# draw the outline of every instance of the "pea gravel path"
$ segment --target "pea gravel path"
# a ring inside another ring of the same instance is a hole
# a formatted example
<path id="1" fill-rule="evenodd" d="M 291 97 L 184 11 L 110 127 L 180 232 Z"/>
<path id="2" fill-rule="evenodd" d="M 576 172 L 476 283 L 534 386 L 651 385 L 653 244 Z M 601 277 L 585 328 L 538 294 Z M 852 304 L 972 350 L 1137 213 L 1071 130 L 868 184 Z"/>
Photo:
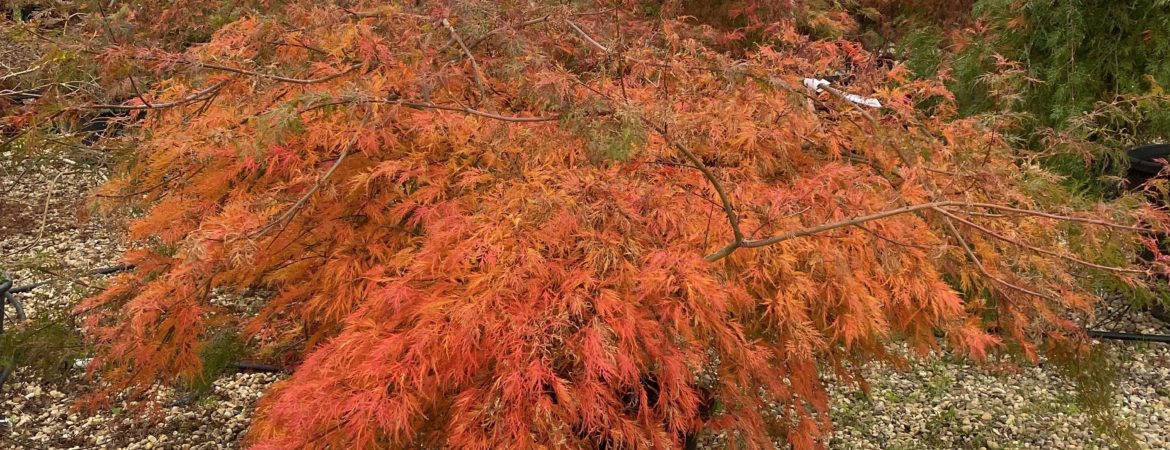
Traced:
<path id="1" fill-rule="evenodd" d="M 898 371 L 884 367 L 866 367 L 873 388 L 867 398 L 851 387 L 833 387 L 835 431 L 830 446 L 840 449 L 1106 449 L 1114 444 L 1097 434 L 1075 401 L 1072 387 L 1043 365 L 1004 375 L 945 358 Z M 76 369 L 61 380 L 47 381 L 18 372 L 0 391 L 0 414 L 11 422 L 0 426 L 0 449 L 212 449 L 239 448 L 256 398 L 279 377 L 267 374 L 234 374 L 217 380 L 209 396 L 184 406 L 156 409 L 143 416 L 119 405 L 90 417 L 73 409 L 73 401 L 94 386 Z M 22 259 L 34 254 L 41 263 L 59 267 L 61 271 L 79 273 L 115 262 L 120 249 L 118 224 L 78 220 L 79 202 L 91 188 L 102 181 L 102 172 L 59 161 L 30 170 L 22 178 L 13 170 L 0 171 L 0 256 L 20 251 Z M 1170 449 L 1170 347 L 1109 343 L 1120 365 L 1117 413 L 1135 432 L 1144 449 Z M 60 280 L 21 296 L 32 315 L 66 309 L 77 302 L 84 291 Z M 1129 331 L 1170 333 L 1170 328 L 1136 313 L 1136 321 L 1122 325 Z M 44 273 L 16 269 L 12 274 L 20 283 L 47 279 Z M 159 399 L 173 400 L 174 394 L 158 392 Z M 17 261 L 0 259 L 6 270 Z M 0 154 L 0 162 L 10 159 L 10 154 Z M 46 225 L 39 241 L 42 218 Z"/>

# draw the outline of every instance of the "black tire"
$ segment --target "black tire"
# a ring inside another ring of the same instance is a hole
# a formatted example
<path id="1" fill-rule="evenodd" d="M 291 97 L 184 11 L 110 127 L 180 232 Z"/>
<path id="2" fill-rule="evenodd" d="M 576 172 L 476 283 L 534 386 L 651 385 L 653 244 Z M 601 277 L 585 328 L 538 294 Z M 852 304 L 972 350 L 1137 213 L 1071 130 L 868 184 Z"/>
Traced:
<path id="1" fill-rule="evenodd" d="M 1130 162 L 1130 170 L 1153 177 L 1159 173 L 1163 165 L 1155 160 L 1162 159 L 1170 160 L 1170 144 L 1152 144 L 1135 147 L 1126 152 L 1128 158 Z"/>

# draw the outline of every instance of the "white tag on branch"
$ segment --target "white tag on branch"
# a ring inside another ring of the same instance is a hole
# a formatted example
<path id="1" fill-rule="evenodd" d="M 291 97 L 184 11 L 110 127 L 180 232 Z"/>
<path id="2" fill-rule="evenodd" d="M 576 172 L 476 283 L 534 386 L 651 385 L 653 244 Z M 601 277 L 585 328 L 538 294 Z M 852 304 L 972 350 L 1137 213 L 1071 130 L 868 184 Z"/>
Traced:
<path id="1" fill-rule="evenodd" d="M 863 97 L 855 94 L 841 93 L 842 96 L 847 100 L 854 103 L 875 108 L 879 108 L 882 106 L 879 100 L 873 98 Z M 803 83 L 805 86 L 817 92 L 821 92 L 823 87 L 827 87 L 831 84 L 828 80 L 820 79 L 804 78 Z"/>
<path id="2" fill-rule="evenodd" d="M 821 86 L 827 86 L 831 83 L 829 81 L 822 79 L 803 78 L 803 84 L 810 89 L 819 92 L 821 91 Z"/>

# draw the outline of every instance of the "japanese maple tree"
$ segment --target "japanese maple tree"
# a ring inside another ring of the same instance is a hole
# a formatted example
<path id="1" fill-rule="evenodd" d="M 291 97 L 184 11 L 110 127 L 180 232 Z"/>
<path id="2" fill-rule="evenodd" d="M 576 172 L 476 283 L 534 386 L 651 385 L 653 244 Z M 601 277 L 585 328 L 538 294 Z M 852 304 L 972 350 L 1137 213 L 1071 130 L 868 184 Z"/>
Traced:
<path id="1" fill-rule="evenodd" d="M 828 424 L 824 371 L 852 379 L 859 363 L 897 359 L 890 349 L 902 341 L 923 355 L 939 348 L 980 359 L 997 350 L 1036 357 L 1048 348 L 1084 345 L 1077 320 L 1092 315 L 1098 279 L 1138 285 L 1165 268 L 1162 256 L 1139 268 L 1129 256 L 1139 245 L 1157 251 L 1149 231 L 1166 231 L 1166 216 L 1131 201 L 1093 205 L 1061 191 L 1059 178 L 1019 158 L 994 123 L 956 116 L 950 93 L 938 83 L 912 79 L 902 67 L 883 65 L 854 41 L 812 39 L 797 24 L 798 3 L 735 10 L 751 19 L 753 38 L 745 41 L 737 29 L 684 14 L 699 2 L 462 2 L 259 2 L 194 46 L 150 45 L 166 33 L 112 43 L 99 51 L 109 77 L 155 77 L 157 88 L 118 103 L 86 106 L 144 113 L 139 145 L 96 199 L 140 210 L 130 221 L 131 250 L 124 259 L 138 268 L 78 307 L 100 352 L 92 367 L 119 392 L 192 379 L 201 373 L 200 351 L 220 328 L 240 329 L 266 358 L 279 359 L 296 370 L 263 398 L 249 438 L 256 448 L 606 448 L 681 447 L 708 430 L 755 449 L 783 441 L 801 449 L 822 447 Z M 271 292 L 259 312 L 243 312 L 208 301 L 214 292 Z M 809 89 L 802 81 L 846 71 L 848 84 Z M 853 27 L 847 14 L 818 15 L 824 26 Z M 127 23 L 150 23 L 149 9 L 124 9 Z M 874 97 L 881 109 L 850 102 L 848 92 Z M 183 8 L 216 12 L 217 2 L 196 2 Z"/>

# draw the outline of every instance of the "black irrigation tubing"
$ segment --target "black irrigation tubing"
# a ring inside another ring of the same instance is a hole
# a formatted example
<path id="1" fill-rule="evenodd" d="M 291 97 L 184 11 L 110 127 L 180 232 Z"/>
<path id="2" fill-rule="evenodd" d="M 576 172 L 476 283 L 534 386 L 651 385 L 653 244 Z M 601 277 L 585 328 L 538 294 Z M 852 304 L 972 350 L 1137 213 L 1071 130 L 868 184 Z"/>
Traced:
<path id="1" fill-rule="evenodd" d="M 22 306 L 11 293 L 12 280 L 8 280 L 0 285 L 0 333 L 4 332 L 4 324 L 7 313 L 4 307 L 5 302 L 11 304 L 15 310 L 17 319 L 22 321 L 27 318 L 25 314 Z M 0 367 L 0 387 L 2 387 L 11 374 L 13 368 L 9 367 Z"/>
<path id="2" fill-rule="evenodd" d="M 8 280 L 0 285 L 0 333 L 4 332 L 7 313 L 3 306 L 6 304 L 11 304 L 16 314 L 16 319 L 19 321 L 27 320 L 27 316 L 21 303 L 13 296 L 11 291 L 12 281 Z M 2 384 L 2 379 L 0 379 L 0 384 Z"/>
<path id="3" fill-rule="evenodd" d="M 49 281 L 45 281 L 14 287 L 11 279 L 0 284 L 0 333 L 4 332 L 4 321 L 6 312 L 3 307 L 5 302 L 12 305 L 16 313 L 17 319 L 21 321 L 28 320 L 22 305 L 13 295 L 30 291 L 50 283 Z M 256 363 L 242 362 L 236 362 L 232 364 L 237 370 L 266 373 L 291 373 L 290 369 L 283 367 Z M 95 269 L 87 273 L 90 275 L 107 275 L 132 270 L 136 267 L 130 264 L 121 264 L 113 266 Z M 0 367 L 0 387 L 2 387 L 13 371 L 11 367 Z M 167 406 L 178 406 L 188 403 L 190 399 L 185 397 Z"/>
<path id="4" fill-rule="evenodd" d="M 130 270 L 134 269 L 134 265 L 126 264 L 120 264 L 118 265 L 96 269 L 88 272 L 88 275 L 106 275 Z M 8 293 L 22 293 L 30 291 L 38 287 L 46 285 L 50 283 L 50 280 L 10 288 Z"/>
<path id="5" fill-rule="evenodd" d="M 1170 335 L 1150 334 L 1116 332 L 1092 330 L 1088 330 L 1088 335 L 1093 338 L 1098 339 L 1126 341 L 1139 342 L 1150 342 L 1170 344 Z"/>
<path id="6" fill-rule="evenodd" d="M 232 365 L 237 369 L 243 371 L 247 371 L 267 373 L 288 373 L 292 372 L 288 368 L 277 366 L 263 364 L 242 362 L 237 362 Z"/>
<path id="7" fill-rule="evenodd" d="M 0 333 L 3 333 L 7 316 L 7 312 L 5 308 L 5 304 L 11 305 L 15 313 L 15 318 L 19 321 L 23 321 L 27 320 L 27 315 L 22 304 L 13 294 L 21 293 L 30 291 L 38 287 L 48 284 L 49 282 L 41 282 L 15 287 L 12 280 L 8 280 L 0 284 Z M 134 269 L 134 265 L 124 264 L 120 264 L 114 266 L 96 269 L 89 272 L 90 275 L 106 275 Z M 2 387 L 10 376 L 14 367 L 0 367 L 0 387 Z"/>
<path id="8" fill-rule="evenodd" d="M 1106 317 L 1087 327 L 1088 329 L 1095 330 L 1100 330 L 1103 328 L 1108 328 L 1112 325 L 1119 323 L 1121 319 L 1125 317 L 1133 309 L 1133 302 L 1128 302 L 1124 306 L 1106 314 Z"/>
<path id="9" fill-rule="evenodd" d="M 1 334 L 4 329 L 4 322 L 6 314 L 2 304 L 7 303 L 13 306 L 18 320 L 28 320 L 21 304 L 12 294 L 26 292 L 49 283 L 47 282 L 40 282 L 13 288 L 13 282 L 10 280 L 0 284 L 0 329 Z M 1096 330 L 1086 330 L 1089 336 L 1096 339 L 1138 342 L 1152 342 L 1170 344 L 1170 335 L 1146 334 L 1104 331 Z M 277 366 L 263 364 L 243 362 L 236 362 L 232 364 L 237 370 L 270 373 L 289 373 L 289 369 Z M 88 273 L 92 275 L 106 275 L 135 269 L 133 265 L 125 264 L 121 264 L 113 266 L 95 269 Z M 13 371 L 10 367 L 4 367 L 0 369 L 0 385 L 1 387 Z M 181 400 L 175 403 L 186 403 Z"/>
<path id="10" fill-rule="evenodd" d="M 1 284 L 0 285 L 0 333 L 3 333 L 4 327 L 5 312 L 3 307 L 6 300 L 9 295 L 9 291 L 12 285 L 12 281 L 8 280 Z"/>
<path id="11" fill-rule="evenodd" d="M 238 370 L 243 371 L 259 372 L 264 373 L 280 373 L 284 374 L 291 373 L 290 369 L 282 367 L 270 365 L 244 362 L 236 362 L 231 365 Z M 195 394 L 186 394 L 181 397 L 165 404 L 164 406 L 170 408 L 186 406 L 196 399 Z"/>

